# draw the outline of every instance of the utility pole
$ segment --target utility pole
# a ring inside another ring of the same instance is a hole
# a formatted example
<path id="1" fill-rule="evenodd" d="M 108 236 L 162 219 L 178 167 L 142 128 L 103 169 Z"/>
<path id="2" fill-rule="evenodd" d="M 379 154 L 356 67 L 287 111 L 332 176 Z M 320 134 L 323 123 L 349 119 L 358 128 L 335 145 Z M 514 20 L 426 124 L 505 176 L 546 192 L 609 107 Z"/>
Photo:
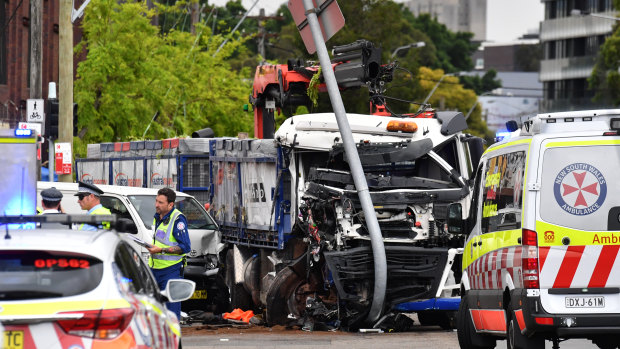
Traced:
<path id="1" fill-rule="evenodd" d="M 30 86 L 29 90 L 31 99 L 38 99 L 42 98 L 42 48 L 42 0 L 31 0 L 30 15 L 30 34 L 31 38 L 30 49 L 31 56 L 30 63 Z"/>
<path id="2" fill-rule="evenodd" d="M 30 5 L 30 35 L 31 39 L 30 46 L 30 86 L 29 90 L 31 99 L 42 99 L 42 0 L 31 0 Z M 37 159 L 37 179 L 41 180 L 41 160 Z"/>
<path id="3" fill-rule="evenodd" d="M 258 52 L 264 61 L 266 58 L 266 54 L 265 45 L 270 46 L 266 39 L 270 37 L 275 37 L 280 34 L 274 33 L 268 33 L 265 27 L 265 21 L 271 19 L 281 21 L 285 20 L 283 16 L 276 15 L 272 16 L 265 16 L 265 8 L 260 8 L 258 16 L 248 16 L 248 18 L 252 18 L 257 19 L 258 25 L 258 31 L 257 35 L 258 45 Z"/>
<path id="4" fill-rule="evenodd" d="M 59 134 L 57 142 L 70 143 L 71 151 L 73 154 L 73 28 L 71 18 L 73 5 L 71 0 L 60 0 L 59 17 L 59 92 L 58 96 L 59 102 Z M 63 174 L 58 176 L 59 182 L 72 182 L 72 174 Z"/>
<path id="5" fill-rule="evenodd" d="M 194 2 L 192 2 L 190 6 L 191 12 L 191 34 L 195 35 L 196 33 L 196 25 L 200 20 L 201 8 L 199 5 L 198 1 Z"/>

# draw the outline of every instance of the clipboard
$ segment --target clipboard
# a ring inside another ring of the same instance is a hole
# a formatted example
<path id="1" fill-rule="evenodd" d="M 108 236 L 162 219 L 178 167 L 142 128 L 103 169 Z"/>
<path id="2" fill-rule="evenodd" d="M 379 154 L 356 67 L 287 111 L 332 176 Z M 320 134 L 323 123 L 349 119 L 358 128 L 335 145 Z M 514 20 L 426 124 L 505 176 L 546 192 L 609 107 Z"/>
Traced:
<path id="1" fill-rule="evenodd" d="M 144 248 L 149 248 L 153 246 L 153 245 L 144 241 L 143 240 L 132 235 L 128 235 L 129 239 L 130 238 L 136 243 L 141 246 L 146 247 Z"/>

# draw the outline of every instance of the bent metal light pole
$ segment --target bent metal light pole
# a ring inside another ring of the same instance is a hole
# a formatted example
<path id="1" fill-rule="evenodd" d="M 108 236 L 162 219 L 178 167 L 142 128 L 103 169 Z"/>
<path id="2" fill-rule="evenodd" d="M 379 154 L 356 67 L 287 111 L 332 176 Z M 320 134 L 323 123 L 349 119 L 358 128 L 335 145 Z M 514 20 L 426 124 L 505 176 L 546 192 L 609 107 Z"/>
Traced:
<path id="1" fill-rule="evenodd" d="M 306 15 L 312 34 L 330 99 L 334 111 L 353 178 L 358 194 L 369 231 L 374 261 L 374 288 L 372 304 L 367 319 L 370 323 L 375 323 L 381 315 L 383 309 L 387 280 L 387 268 L 385 250 L 380 230 L 359 156 L 353 138 L 335 76 L 321 30 L 312 0 L 303 0 Z"/>

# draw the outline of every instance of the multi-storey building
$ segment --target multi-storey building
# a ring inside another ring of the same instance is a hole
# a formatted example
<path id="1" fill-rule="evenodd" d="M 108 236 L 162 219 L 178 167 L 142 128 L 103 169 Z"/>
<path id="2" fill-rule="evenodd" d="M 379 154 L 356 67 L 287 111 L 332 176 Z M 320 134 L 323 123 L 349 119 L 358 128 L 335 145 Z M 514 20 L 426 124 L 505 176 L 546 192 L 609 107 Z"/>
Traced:
<path id="1" fill-rule="evenodd" d="M 410 0 L 404 3 L 410 11 L 417 16 L 423 13 L 428 13 L 440 23 L 444 24 L 449 29 L 454 32 L 472 32 L 474 35 L 473 41 L 486 41 L 486 26 L 487 0 Z"/>
<path id="2" fill-rule="evenodd" d="M 7 127 L 15 128 L 18 121 L 26 121 L 26 101 L 30 96 L 30 0 L 24 0 L 19 1 L 0 1 L 0 128 Z M 41 74 L 43 99 L 48 97 L 48 82 L 58 82 L 59 38 L 59 28 L 58 24 L 59 12 L 59 0 L 42 1 L 42 67 Z M 80 19 L 74 25 L 74 45 L 81 41 Z M 83 1 L 76 1 L 74 6 L 78 7 Z M 74 59 L 74 65 L 77 65 L 77 59 Z"/>
<path id="3" fill-rule="evenodd" d="M 544 20 L 541 24 L 540 39 L 543 46 L 543 57 L 540 68 L 539 79 L 543 83 L 544 97 L 542 109 L 546 111 L 578 109 L 597 107 L 592 101 L 593 93 L 588 90 L 588 79 L 591 75 L 599 48 L 611 33 L 616 20 L 594 16 L 591 14 L 608 16 L 613 18 L 615 14 L 611 0 L 541 0 L 545 6 L 545 15 Z"/>

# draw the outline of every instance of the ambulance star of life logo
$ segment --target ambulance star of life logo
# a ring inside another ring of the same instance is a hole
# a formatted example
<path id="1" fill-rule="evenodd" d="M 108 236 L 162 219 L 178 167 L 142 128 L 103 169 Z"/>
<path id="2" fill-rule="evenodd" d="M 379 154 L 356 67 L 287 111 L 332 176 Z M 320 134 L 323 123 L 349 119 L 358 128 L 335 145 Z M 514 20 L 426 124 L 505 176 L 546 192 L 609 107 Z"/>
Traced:
<path id="1" fill-rule="evenodd" d="M 590 214 L 598 210 L 604 202 L 607 192 L 607 186 L 605 178 L 599 170 L 594 166 L 584 163 L 575 163 L 566 166 L 559 172 L 554 181 L 554 193 L 556 201 L 563 210 L 571 214 L 581 216 Z"/>

